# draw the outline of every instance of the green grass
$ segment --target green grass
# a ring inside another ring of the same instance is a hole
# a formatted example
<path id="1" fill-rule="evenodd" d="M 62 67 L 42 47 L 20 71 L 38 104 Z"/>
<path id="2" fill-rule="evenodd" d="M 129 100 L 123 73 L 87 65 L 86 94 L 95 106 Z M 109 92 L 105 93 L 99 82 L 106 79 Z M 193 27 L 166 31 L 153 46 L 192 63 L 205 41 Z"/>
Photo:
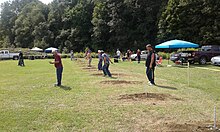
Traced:
<path id="1" fill-rule="evenodd" d="M 127 62 L 111 65 L 110 68 L 116 79 L 105 78 L 101 76 L 92 76 L 99 71 L 90 71 L 81 69 L 86 66 L 76 61 L 72 62 L 67 59 L 63 60 L 64 65 L 63 82 L 64 88 L 52 87 L 56 80 L 54 67 L 47 62 L 50 60 L 35 60 L 33 61 L 25 60 L 26 67 L 17 67 L 17 61 L 0 61 L 0 131 L 91 131 L 157 131 L 159 127 L 163 128 L 165 123 L 169 122 L 180 123 L 186 123 L 192 121 L 208 121 L 212 120 L 212 116 L 214 104 L 220 105 L 219 97 L 220 93 L 220 72 L 206 70 L 195 68 L 197 65 L 190 67 L 190 86 L 188 86 L 187 75 L 187 68 L 175 67 L 166 67 L 165 63 L 162 67 L 156 67 L 156 83 L 161 87 L 148 87 L 145 72 L 144 61 L 140 64 Z M 160 93 L 169 94 L 177 98 L 181 99 L 180 101 L 174 100 L 159 101 L 155 100 L 139 100 L 135 101 L 129 100 L 119 100 L 119 96 L 126 94 L 142 93 L 146 91 L 153 93 Z M 100 83 L 107 80 L 111 81 L 114 80 L 138 81 L 141 83 L 135 84 L 124 84 L 114 85 Z M 207 68 L 220 69 L 219 67 L 209 66 Z M 97 60 L 93 60 L 93 65 L 97 65 Z M 156 102 L 156 106 L 151 104 Z M 220 118 L 220 113 L 217 117 Z"/>

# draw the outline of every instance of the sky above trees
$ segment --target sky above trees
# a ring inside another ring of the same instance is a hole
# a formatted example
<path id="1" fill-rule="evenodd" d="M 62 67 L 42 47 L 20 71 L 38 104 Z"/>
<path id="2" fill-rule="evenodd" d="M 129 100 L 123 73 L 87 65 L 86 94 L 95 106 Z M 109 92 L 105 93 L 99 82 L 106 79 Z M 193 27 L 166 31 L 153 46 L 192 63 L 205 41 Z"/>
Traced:
<path id="1" fill-rule="evenodd" d="M 48 4 L 54 0 L 39 0 L 45 4 Z M 4 3 L 5 2 L 10 0 L 0 0 L 0 4 Z"/>

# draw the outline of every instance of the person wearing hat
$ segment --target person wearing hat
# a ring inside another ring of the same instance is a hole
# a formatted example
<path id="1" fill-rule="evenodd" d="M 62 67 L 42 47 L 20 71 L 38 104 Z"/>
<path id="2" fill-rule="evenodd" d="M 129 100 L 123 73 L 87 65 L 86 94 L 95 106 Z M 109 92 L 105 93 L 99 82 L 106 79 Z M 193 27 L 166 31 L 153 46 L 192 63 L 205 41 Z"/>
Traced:
<path id="1" fill-rule="evenodd" d="M 155 78 L 154 74 L 156 63 L 156 56 L 154 51 L 151 45 L 149 43 L 146 47 L 146 48 L 148 51 L 148 53 L 145 65 L 146 67 L 146 74 L 149 81 L 149 85 L 151 86 L 156 84 L 155 83 L 154 78 Z"/>
<path id="2" fill-rule="evenodd" d="M 102 65 L 103 59 L 102 55 L 103 51 L 99 50 L 98 51 L 98 60 L 99 58 L 98 66 L 98 70 L 102 70 Z"/>
<path id="3" fill-rule="evenodd" d="M 61 57 L 57 52 L 56 50 L 52 50 L 52 54 L 54 55 L 54 59 L 56 60 L 49 62 L 50 64 L 54 64 L 54 65 L 56 68 L 57 82 L 55 85 L 56 86 L 61 86 L 62 82 L 61 84 L 62 78 L 63 67 Z"/>
<path id="4" fill-rule="evenodd" d="M 102 56 L 104 61 L 104 64 L 102 69 L 103 69 L 104 76 L 109 75 L 107 76 L 112 77 L 112 75 L 109 70 L 110 61 L 113 65 L 113 63 L 107 54 L 103 52 Z"/>

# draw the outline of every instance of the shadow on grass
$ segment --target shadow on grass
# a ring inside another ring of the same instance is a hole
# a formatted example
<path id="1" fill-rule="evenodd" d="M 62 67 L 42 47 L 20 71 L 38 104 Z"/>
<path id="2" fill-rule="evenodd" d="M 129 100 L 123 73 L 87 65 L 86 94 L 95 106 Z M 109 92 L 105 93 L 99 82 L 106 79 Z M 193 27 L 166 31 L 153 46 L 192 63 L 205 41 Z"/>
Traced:
<path id="1" fill-rule="evenodd" d="M 156 85 L 156 86 L 160 88 L 173 90 L 177 90 L 177 88 L 168 86 Z"/>
<path id="2" fill-rule="evenodd" d="M 66 90 L 72 90 L 72 88 L 68 86 L 59 86 L 61 89 Z"/>
<path id="3" fill-rule="evenodd" d="M 119 79 L 116 77 L 110 77 L 110 79 Z"/>

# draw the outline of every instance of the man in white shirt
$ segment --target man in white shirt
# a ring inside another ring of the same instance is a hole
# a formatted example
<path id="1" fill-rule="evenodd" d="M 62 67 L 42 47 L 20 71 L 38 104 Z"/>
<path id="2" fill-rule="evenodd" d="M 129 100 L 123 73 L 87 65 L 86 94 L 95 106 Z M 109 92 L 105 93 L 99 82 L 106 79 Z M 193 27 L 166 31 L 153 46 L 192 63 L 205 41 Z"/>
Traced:
<path id="1" fill-rule="evenodd" d="M 121 53 L 119 49 L 117 49 L 116 54 L 118 58 L 119 59 L 120 59 Z"/>

